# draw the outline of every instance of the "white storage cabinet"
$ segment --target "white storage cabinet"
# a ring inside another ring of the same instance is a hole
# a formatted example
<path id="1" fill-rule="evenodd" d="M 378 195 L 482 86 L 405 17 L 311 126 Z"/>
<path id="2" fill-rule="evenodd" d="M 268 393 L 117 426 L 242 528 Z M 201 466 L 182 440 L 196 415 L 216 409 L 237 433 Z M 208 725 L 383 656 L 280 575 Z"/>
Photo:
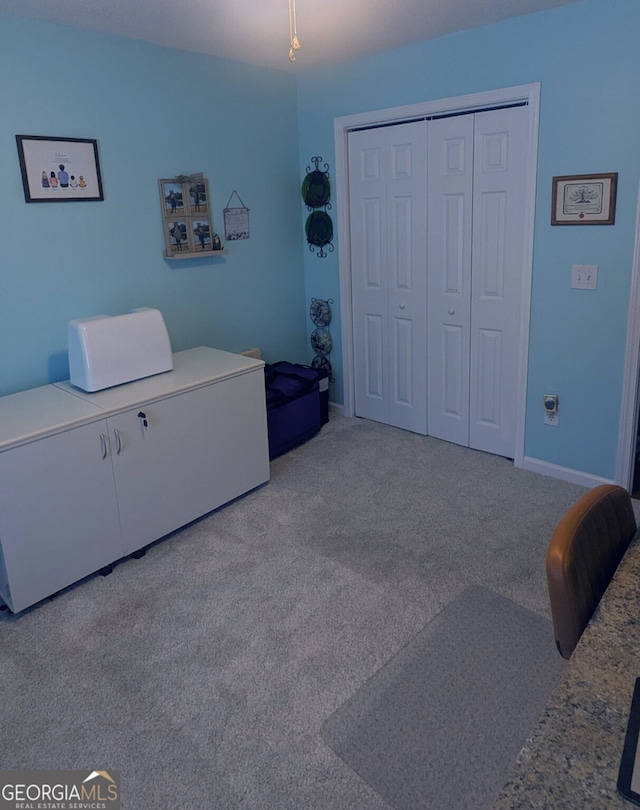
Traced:
<path id="1" fill-rule="evenodd" d="M 268 450 L 265 464 L 265 397 L 263 371 L 259 370 L 140 406 L 108 419 L 115 481 L 125 554 L 129 554 L 268 480 Z"/>
<path id="2" fill-rule="evenodd" d="M 62 383 L 0 398 L 0 595 L 14 613 L 141 548 L 269 480 L 269 468 L 263 366 L 262 361 L 202 347 L 174 355 L 174 371 L 91 394 Z"/>

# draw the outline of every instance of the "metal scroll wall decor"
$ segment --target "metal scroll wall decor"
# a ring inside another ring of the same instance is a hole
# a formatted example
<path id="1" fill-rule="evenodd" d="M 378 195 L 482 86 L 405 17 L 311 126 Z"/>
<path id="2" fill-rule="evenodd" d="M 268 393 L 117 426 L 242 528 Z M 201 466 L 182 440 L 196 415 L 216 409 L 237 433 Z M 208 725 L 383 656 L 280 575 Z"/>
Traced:
<path id="1" fill-rule="evenodd" d="M 315 169 L 307 166 L 306 175 L 303 181 L 301 191 L 303 199 L 307 207 L 311 212 L 307 218 L 305 225 L 306 238 L 311 252 L 317 251 L 317 257 L 322 258 L 327 257 L 327 252 L 333 252 L 334 248 L 332 243 L 333 235 L 333 223 L 327 212 L 331 208 L 330 199 L 331 191 L 329 179 L 328 164 L 324 162 L 324 170 L 320 170 L 319 166 L 322 161 L 322 157 L 316 156 L 311 158 L 311 163 L 315 165 Z"/>
<path id="2" fill-rule="evenodd" d="M 327 300 L 312 298 L 309 311 L 310 317 L 315 326 L 310 338 L 311 345 L 315 355 L 311 364 L 314 368 L 328 371 L 329 379 L 333 383 L 332 368 L 329 357 L 332 349 L 332 338 L 328 328 L 332 318 L 331 304 L 333 304 L 333 299 Z"/>

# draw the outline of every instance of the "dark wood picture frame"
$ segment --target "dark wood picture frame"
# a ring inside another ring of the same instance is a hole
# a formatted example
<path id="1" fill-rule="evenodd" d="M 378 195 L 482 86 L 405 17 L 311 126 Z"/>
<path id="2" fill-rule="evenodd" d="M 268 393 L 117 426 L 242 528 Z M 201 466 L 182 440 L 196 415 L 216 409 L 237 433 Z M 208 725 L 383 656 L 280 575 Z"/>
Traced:
<path id="1" fill-rule="evenodd" d="M 564 176 L 553 176 L 551 221 L 551 225 L 614 225 L 615 219 L 617 184 L 618 173 L 603 173 L 599 174 Z"/>

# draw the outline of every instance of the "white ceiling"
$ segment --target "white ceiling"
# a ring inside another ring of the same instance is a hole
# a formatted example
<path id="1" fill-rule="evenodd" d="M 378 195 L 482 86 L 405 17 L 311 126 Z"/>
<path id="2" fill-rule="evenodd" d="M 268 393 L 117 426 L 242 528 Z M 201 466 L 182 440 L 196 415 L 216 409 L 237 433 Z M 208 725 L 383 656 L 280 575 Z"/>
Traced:
<path id="1" fill-rule="evenodd" d="M 0 0 L 0 11 L 108 33 L 283 70 L 300 70 L 315 68 L 480 26 L 565 5 L 579 0 L 297 0 L 297 26 L 301 47 L 294 66 L 288 61 L 289 41 L 288 0 Z"/>

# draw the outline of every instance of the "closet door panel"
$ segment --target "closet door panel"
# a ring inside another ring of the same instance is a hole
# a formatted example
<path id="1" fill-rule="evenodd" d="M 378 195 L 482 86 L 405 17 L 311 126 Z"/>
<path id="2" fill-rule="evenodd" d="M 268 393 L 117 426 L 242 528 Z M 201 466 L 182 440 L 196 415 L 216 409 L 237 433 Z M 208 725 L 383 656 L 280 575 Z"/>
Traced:
<path id="1" fill-rule="evenodd" d="M 352 133 L 350 137 L 349 181 L 351 192 L 352 297 L 353 303 L 355 405 L 357 415 L 385 423 L 388 419 L 388 369 L 385 357 L 387 341 L 387 307 L 386 242 L 387 224 L 386 179 L 384 172 L 385 149 L 364 133 Z"/>
<path id="2" fill-rule="evenodd" d="M 385 286 L 382 276 L 382 235 L 384 223 L 383 208 L 384 201 L 379 198 L 366 198 L 361 201 L 362 209 L 362 241 L 361 248 L 363 252 L 363 288 L 374 295 L 385 292 Z"/>
<path id="3" fill-rule="evenodd" d="M 482 329 L 477 333 L 477 345 L 474 350 L 478 365 L 477 378 L 479 382 L 475 407 L 478 421 L 486 428 L 498 430 L 501 424 L 500 371 L 502 364 L 502 342 L 503 334 L 500 330 Z"/>
<path id="4" fill-rule="evenodd" d="M 420 433 L 426 433 L 427 414 L 426 397 L 426 122 L 408 124 L 351 133 L 349 137 L 349 181 L 351 204 L 352 286 L 355 369 L 355 402 L 357 415 Z"/>
<path id="5" fill-rule="evenodd" d="M 520 107 L 475 114 L 474 193 L 474 219 L 472 273 L 469 443 L 471 447 L 509 457 L 514 457 L 517 403 L 517 386 L 519 362 L 521 294 L 523 266 L 522 234 L 524 221 L 524 190 L 528 116 L 526 107 Z"/>
<path id="6" fill-rule="evenodd" d="M 427 375 L 425 351 L 427 332 L 425 299 L 426 295 L 426 205 L 427 193 L 426 170 L 426 122 L 416 122 L 383 129 L 387 144 L 388 163 L 387 188 L 388 212 L 388 257 L 389 261 L 388 318 L 390 324 L 388 358 L 390 372 L 389 407 L 389 424 L 423 434 L 427 433 Z"/>
<path id="7" fill-rule="evenodd" d="M 469 348 L 470 340 L 472 201 L 473 179 L 473 116 L 463 116 L 429 121 L 428 138 L 428 324 L 428 416 L 429 434 L 442 439 L 468 446 L 469 406 Z"/>
<path id="8" fill-rule="evenodd" d="M 364 367 L 365 374 L 364 385 L 364 393 L 369 401 L 377 401 L 383 404 L 384 388 L 384 383 L 382 375 L 383 364 L 382 360 L 383 350 L 383 327 L 381 315 L 366 314 L 363 320 L 365 362 Z"/>

